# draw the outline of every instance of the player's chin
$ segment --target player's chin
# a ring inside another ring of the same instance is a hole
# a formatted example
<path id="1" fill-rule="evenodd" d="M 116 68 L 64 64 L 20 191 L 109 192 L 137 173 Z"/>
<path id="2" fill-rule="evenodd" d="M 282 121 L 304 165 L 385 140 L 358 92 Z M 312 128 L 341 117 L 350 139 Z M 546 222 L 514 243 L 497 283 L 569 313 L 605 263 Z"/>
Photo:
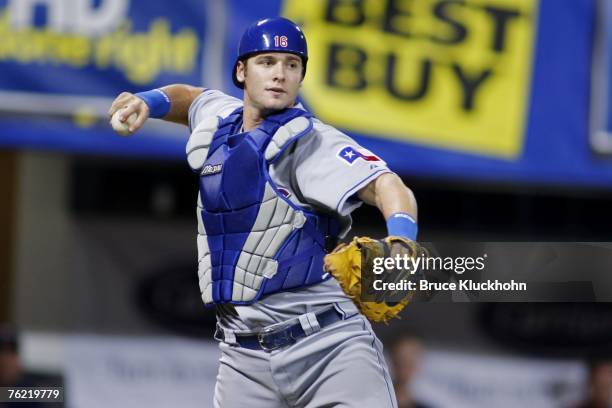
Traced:
<path id="1" fill-rule="evenodd" d="M 290 98 L 270 98 L 270 99 L 266 101 L 265 106 L 266 109 L 275 111 L 284 109 L 291 106 L 293 102 L 288 99 Z"/>

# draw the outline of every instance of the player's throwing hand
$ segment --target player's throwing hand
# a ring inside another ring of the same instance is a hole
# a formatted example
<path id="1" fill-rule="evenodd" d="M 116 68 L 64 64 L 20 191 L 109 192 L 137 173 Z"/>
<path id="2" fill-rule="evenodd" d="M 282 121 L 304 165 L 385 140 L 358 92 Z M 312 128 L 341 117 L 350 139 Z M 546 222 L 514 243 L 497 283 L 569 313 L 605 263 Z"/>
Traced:
<path id="1" fill-rule="evenodd" d="M 108 112 L 110 123 L 114 130 L 119 134 L 123 136 L 127 136 L 132 134 L 142 127 L 142 126 L 149 117 L 149 108 L 143 99 L 131 93 L 123 92 L 114 100 Z"/>

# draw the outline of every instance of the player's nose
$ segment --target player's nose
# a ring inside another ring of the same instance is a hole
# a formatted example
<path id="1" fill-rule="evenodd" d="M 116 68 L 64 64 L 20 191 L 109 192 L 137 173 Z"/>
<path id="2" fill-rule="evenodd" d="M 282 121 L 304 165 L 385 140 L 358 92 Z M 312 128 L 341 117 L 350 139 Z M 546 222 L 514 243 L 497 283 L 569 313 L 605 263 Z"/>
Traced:
<path id="1" fill-rule="evenodd" d="M 281 81 L 285 79 L 285 72 L 286 68 L 282 61 L 278 61 L 274 66 L 273 71 L 274 79 L 277 80 Z"/>

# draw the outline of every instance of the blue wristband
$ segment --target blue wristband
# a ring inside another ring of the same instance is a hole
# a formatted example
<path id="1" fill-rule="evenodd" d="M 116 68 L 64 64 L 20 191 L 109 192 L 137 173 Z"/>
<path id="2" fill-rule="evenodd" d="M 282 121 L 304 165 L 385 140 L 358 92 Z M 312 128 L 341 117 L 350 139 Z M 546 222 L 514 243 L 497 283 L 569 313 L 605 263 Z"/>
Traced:
<path id="1" fill-rule="evenodd" d="M 398 236 L 407 238 L 416 241 L 417 236 L 418 232 L 418 226 L 415 220 L 408 213 L 399 212 L 390 216 L 387 222 L 387 226 L 388 236 Z"/>
<path id="2" fill-rule="evenodd" d="M 165 92 L 160 89 L 154 89 L 149 91 L 137 93 L 135 95 L 143 100 L 147 105 L 149 109 L 149 117 L 154 118 L 163 118 L 170 110 L 171 104 L 170 100 L 168 96 Z"/>

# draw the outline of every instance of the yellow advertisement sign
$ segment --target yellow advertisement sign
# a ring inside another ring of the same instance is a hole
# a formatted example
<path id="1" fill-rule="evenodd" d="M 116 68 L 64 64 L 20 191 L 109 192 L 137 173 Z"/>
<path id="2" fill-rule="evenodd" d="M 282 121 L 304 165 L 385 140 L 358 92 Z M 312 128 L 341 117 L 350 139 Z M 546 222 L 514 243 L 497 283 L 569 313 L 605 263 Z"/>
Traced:
<path id="1" fill-rule="evenodd" d="M 382 136 L 425 145 L 508 159 L 516 158 L 521 153 L 529 99 L 530 82 L 537 21 L 537 0 L 285 0 L 283 14 L 302 25 L 308 41 L 309 51 L 308 72 L 302 88 L 302 95 L 317 116 L 322 120 L 356 133 Z"/>

